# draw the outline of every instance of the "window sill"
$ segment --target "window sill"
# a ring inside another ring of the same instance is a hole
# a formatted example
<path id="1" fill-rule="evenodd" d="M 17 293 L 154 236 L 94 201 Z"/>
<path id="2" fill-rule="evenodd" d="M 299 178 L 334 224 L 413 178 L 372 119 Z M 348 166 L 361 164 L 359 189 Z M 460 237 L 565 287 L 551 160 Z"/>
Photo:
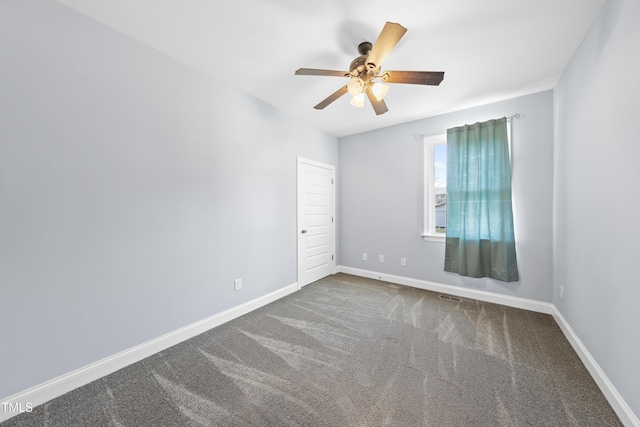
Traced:
<path id="1" fill-rule="evenodd" d="M 446 238 L 447 237 L 443 235 L 429 234 L 422 234 L 422 237 L 425 241 L 438 242 L 444 243 Z"/>

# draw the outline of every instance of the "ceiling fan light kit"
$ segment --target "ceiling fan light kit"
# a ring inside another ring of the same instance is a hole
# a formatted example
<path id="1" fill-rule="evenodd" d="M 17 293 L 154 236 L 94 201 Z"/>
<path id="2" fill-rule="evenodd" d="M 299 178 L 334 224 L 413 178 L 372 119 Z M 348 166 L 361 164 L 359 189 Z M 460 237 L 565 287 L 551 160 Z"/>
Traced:
<path id="1" fill-rule="evenodd" d="M 431 85 L 438 86 L 444 77 L 444 72 L 420 71 L 386 71 L 381 75 L 381 64 L 405 33 L 407 29 L 396 23 L 387 22 L 375 43 L 363 42 L 358 47 L 359 56 L 352 61 L 349 68 L 349 72 L 330 70 L 301 68 L 296 71 L 295 75 L 312 75 L 342 77 L 349 78 L 349 82 L 314 107 L 319 110 L 323 109 L 346 93 L 348 93 L 353 97 L 350 103 L 357 107 L 363 107 L 365 93 L 377 115 L 383 114 L 388 111 L 384 99 L 389 89 L 389 86 L 373 80 L 378 79 L 386 83 Z"/>

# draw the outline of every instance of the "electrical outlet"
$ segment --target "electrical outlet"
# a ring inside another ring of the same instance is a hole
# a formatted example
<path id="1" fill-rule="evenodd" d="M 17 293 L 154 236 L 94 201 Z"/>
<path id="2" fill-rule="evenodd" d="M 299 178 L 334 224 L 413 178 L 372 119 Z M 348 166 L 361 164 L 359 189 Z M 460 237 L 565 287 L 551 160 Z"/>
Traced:
<path id="1" fill-rule="evenodd" d="M 379 255 L 379 261 L 380 263 L 384 263 L 384 255 Z"/>
<path id="2" fill-rule="evenodd" d="M 368 256 L 367 253 L 363 253 L 362 256 L 362 260 L 366 261 L 368 260 Z"/>
<path id="3" fill-rule="evenodd" d="M 241 278 L 239 279 L 235 279 L 234 282 L 234 291 L 238 291 L 242 289 L 242 280 Z"/>
<path id="4" fill-rule="evenodd" d="M 406 258 L 401 258 L 400 263 L 401 266 L 405 267 L 406 265 Z"/>
<path id="5" fill-rule="evenodd" d="M 563 299 L 564 297 L 564 287 L 562 286 L 560 286 L 560 298 Z"/>

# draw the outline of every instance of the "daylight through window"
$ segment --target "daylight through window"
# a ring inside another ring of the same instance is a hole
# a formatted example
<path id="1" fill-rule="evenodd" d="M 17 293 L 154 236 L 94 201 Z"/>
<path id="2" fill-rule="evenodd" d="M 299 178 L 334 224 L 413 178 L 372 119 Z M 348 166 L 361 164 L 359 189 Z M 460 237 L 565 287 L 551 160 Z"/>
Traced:
<path id="1" fill-rule="evenodd" d="M 425 159 L 424 166 L 425 179 L 424 216 L 424 228 L 423 237 L 427 240 L 432 240 L 443 241 L 446 231 L 446 204 L 447 200 L 446 185 L 447 152 L 446 139 L 446 133 L 444 133 L 429 136 L 424 138 L 424 155 Z"/>

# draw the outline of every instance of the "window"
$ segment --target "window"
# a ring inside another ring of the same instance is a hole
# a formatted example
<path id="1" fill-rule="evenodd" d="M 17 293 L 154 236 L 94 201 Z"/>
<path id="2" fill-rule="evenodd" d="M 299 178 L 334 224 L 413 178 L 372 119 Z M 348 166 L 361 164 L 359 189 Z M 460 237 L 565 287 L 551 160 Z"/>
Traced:
<path id="1" fill-rule="evenodd" d="M 435 134 L 424 138 L 424 229 L 423 236 L 425 240 L 436 241 L 444 241 L 446 230 L 446 168 L 447 159 L 446 132 Z"/>
<path id="2" fill-rule="evenodd" d="M 447 136 L 446 131 L 441 131 L 424 137 L 424 221 L 422 237 L 428 241 L 433 241 L 444 242 L 446 234 L 446 208 L 447 194 L 446 190 L 447 162 Z M 507 134 L 509 142 L 509 149 L 511 152 L 511 122 L 507 120 Z"/>

